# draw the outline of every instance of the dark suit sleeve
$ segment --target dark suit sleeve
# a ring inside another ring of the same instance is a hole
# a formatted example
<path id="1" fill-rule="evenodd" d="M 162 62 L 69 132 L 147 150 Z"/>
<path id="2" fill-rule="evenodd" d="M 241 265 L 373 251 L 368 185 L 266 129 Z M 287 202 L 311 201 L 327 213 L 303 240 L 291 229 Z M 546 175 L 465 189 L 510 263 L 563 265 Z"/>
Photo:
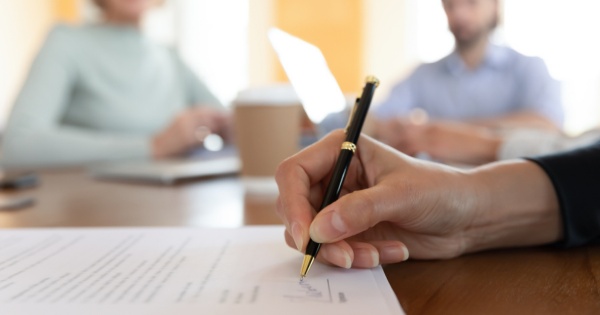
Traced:
<path id="1" fill-rule="evenodd" d="M 600 142 L 595 145 L 567 152 L 529 159 L 542 167 L 552 181 L 559 200 L 564 230 L 564 239 L 558 244 L 567 247 L 577 246 L 589 243 L 600 243 Z"/>

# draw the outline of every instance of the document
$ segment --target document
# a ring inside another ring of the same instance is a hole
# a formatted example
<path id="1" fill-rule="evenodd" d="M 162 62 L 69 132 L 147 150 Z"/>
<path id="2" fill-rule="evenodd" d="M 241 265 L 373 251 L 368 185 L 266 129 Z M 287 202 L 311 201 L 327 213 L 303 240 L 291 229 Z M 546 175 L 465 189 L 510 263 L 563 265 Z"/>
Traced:
<path id="1" fill-rule="evenodd" d="M 299 271 L 302 255 L 286 246 L 283 240 L 283 227 L 276 226 L 233 229 L 153 228 L 28 229 L 0 230 L 0 314 L 59 314 L 63 315 L 80 314 L 278 314 L 294 315 L 341 314 L 404 314 L 381 268 L 349 270 L 326 266 L 316 262 L 307 278 L 299 282 Z"/>

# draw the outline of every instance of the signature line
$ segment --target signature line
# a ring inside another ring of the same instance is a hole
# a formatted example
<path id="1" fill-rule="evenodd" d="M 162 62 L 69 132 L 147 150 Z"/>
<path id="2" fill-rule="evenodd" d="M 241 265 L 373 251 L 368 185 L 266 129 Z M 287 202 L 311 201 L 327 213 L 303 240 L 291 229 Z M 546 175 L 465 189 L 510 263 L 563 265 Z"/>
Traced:
<path id="1" fill-rule="evenodd" d="M 327 279 L 327 283 L 329 295 L 330 303 L 333 303 L 331 290 L 330 288 L 330 284 L 329 279 Z"/>

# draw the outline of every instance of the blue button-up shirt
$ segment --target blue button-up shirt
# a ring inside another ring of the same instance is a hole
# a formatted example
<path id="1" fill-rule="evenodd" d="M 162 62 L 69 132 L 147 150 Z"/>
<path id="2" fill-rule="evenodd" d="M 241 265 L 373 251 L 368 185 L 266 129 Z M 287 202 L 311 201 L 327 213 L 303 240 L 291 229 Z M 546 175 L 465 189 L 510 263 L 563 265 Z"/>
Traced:
<path id="1" fill-rule="evenodd" d="M 406 116 L 413 108 L 422 108 L 434 119 L 464 120 L 492 118 L 499 117 L 519 112 L 534 112 L 546 117 L 560 126 L 563 121 L 560 87 L 557 81 L 551 78 L 544 62 L 539 58 L 525 56 L 508 47 L 489 44 L 482 64 L 474 70 L 468 69 L 456 51 L 444 58 L 436 62 L 419 66 L 408 78 L 394 87 L 387 100 L 374 109 L 376 116 L 381 119 L 388 119 L 395 116 Z"/>

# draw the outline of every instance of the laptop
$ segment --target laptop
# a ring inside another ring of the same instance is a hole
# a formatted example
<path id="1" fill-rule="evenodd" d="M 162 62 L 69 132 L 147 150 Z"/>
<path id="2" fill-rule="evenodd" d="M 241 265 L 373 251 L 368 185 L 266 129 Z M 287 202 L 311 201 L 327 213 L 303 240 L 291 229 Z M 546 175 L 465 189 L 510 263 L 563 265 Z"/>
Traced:
<path id="1" fill-rule="evenodd" d="M 112 162 L 93 166 L 90 170 L 91 176 L 98 179 L 106 180 L 132 182 L 166 185 L 171 185 L 185 181 L 200 178 L 238 174 L 241 168 L 241 163 L 236 150 L 233 146 L 227 146 L 219 151 L 213 152 L 203 149 L 195 151 L 185 158 L 161 160 L 157 161 L 134 161 Z"/>
<path id="2" fill-rule="evenodd" d="M 319 48 L 314 45 L 281 30 L 277 28 L 270 28 L 268 35 L 269 39 L 280 61 L 289 80 L 300 100 L 310 120 L 318 127 L 327 118 L 343 112 L 348 108 L 346 98 L 330 70 L 324 56 Z"/>

